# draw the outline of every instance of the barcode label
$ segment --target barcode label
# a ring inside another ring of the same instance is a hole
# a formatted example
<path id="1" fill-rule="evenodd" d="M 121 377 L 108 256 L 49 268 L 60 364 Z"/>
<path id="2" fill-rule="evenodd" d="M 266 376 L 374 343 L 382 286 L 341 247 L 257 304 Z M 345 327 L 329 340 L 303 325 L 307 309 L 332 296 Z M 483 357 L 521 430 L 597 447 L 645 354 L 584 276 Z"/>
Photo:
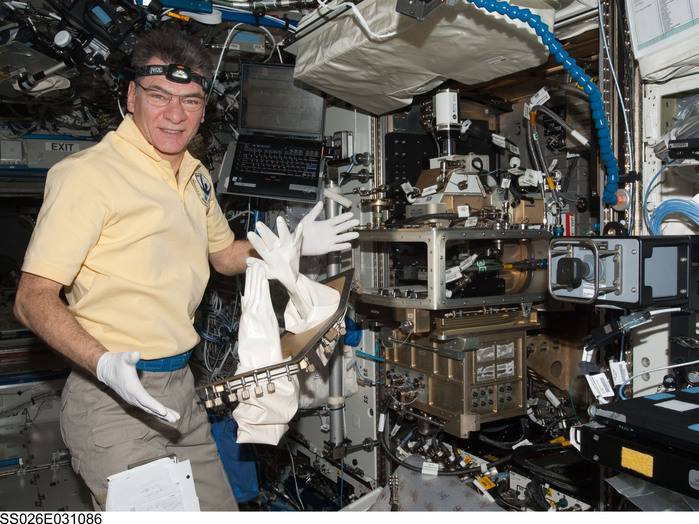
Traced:
<path id="1" fill-rule="evenodd" d="M 586 378 L 591 389 L 595 397 L 604 397 L 602 398 L 614 397 L 614 393 L 608 380 L 605 374 L 600 373 L 593 375 L 586 375 Z"/>

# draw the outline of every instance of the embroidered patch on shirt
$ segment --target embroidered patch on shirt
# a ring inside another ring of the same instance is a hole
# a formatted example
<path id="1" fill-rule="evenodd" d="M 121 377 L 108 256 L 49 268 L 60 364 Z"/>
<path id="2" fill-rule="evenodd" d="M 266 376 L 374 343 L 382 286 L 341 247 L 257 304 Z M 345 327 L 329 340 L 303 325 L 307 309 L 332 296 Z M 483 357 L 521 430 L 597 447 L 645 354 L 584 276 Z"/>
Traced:
<path id="1" fill-rule="evenodd" d="M 203 175 L 199 173 L 195 173 L 194 175 L 192 184 L 202 203 L 208 208 L 210 204 L 210 198 L 212 189 L 212 185 L 208 179 Z"/>

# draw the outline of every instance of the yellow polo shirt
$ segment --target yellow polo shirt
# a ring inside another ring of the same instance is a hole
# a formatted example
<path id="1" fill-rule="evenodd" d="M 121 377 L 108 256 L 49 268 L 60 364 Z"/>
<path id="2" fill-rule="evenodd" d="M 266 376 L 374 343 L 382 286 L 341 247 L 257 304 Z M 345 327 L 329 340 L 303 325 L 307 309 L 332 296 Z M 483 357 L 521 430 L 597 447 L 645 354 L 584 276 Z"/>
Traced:
<path id="1" fill-rule="evenodd" d="M 43 203 L 21 270 L 64 284 L 69 309 L 83 328 L 112 352 L 139 350 L 145 360 L 179 355 L 195 346 L 199 338 L 193 326 L 194 314 L 203 296 L 209 277 L 208 254 L 228 247 L 235 238 L 216 200 L 210 175 L 200 162 L 186 153 L 179 170 L 179 188 L 170 164 L 159 157 L 128 115 L 117 130 L 106 135 L 102 141 L 59 162 L 48 172 Z"/>

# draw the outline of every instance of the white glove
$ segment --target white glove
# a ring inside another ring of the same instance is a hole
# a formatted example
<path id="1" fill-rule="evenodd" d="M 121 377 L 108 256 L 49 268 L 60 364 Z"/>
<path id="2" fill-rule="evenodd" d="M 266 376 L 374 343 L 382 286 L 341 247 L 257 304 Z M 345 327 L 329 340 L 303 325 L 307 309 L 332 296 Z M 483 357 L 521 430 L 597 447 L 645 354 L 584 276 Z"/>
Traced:
<path id="1" fill-rule="evenodd" d="M 301 219 L 299 225 L 303 227 L 302 233 L 301 256 L 313 256 L 324 255 L 328 253 L 345 250 L 351 247 L 350 241 L 358 237 L 359 232 L 345 232 L 359 225 L 359 220 L 355 219 L 351 212 L 346 212 L 326 220 L 316 220 L 323 206 L 323 202 L 319 201 L 312 210 Z"/>
<path id="2" fill-rule="evenodd" d="M 97 378 L 113 390 L 128 403 L 158 417 L 174 423 L 181 417 L 179 413 L 164 406 L 150 395 L 145 389 L 139 379 L 135 365 L 140 359 L 140 351 L 116 353 L 107 352 L 100 357 L 97 366 Z"/>
<path id="3" fill-rule="evenodd" d="M 259 236 L 249 231 L 248 239 L 264 261 L 267 278 L 278 280 L 286 289 L 290 298 L 285 314 L 285 328 L 295 334 L 305 331 L 327 319 L 336 310 L 340 298 L 339 293 L 333 289 L 313 281 L 299 272 L 300 245 L 305 226 L 300 222 L 293 234 L 290 234 L 286 223 L 282 217 L 277 217 L 278 237 L 261 222 L 256 223 L 256 230 Z M 248 266 L 261 263 L 258 259 L 248 258 Z"/>
<path id="4" fill-rule="evenodd" d="M 265 263 L 257 259 L 248 259 L 244 295 L 241 301 L 241 314 L 238 337 L 238 350 L 240 362 L 236 372 L 240 374 L 283 361 L 278 325 L 271 300 L 268 280 L 265 274 L 266 270 Z M 252 395 L 246 400 L 240 400 L 232 415 L 238 424 L 237 443 L 254 443 L 276 445 L 288 428 L 288 423 L 297 411 L 299 399 L 299 389 L 298 378 L 294 376 L 289 380 L 282 378 L 275 382 L 275 393 L 266 392 L 261 396 Z"/>
<path id="5" fill-rule="evenodd" d="M 277 217 L 277 229 L 279 236 L 275 235 L 267 226 L 260 222 L 256 223 L 256 230 L 259 235 L 248 231 L 248 239 L 265 263 L 267 279 L 277 279 L 288 291 L 290 299 L 298 310 L 303 312 L 310 311 L 312 304 L 306 301 L 307 295 L 297 292 L 297 282 L 299 278 L 299 266 L 301 238 L 303 227 L 300 223 L 294 234 L 290 233 L 283 217 Z M 258 262 L 253 257 L 247 260 L 248 265 Z"/>
<path id="6" fill-rule="evenodd" d="M 246 271 L 246 276 L 244 294 L 241 300 L 241 313 L 238 336 L 238 352 L 241 366 L 252 369 L 268 366 L 282 361 L 282 355 L 278 324 L 271 300 L 268 280 L 265 275 L 264 263 L 259 260 L 252 261 Z"/>
<path id="7" fill-rule="evenodd" d="M 297 297 L 288 302 L 284 314 L 285 326 L 286 330 L 296 334 L 309 330 L 325 321 L 337 310 L 340 300 L 340 295 L 337 290 L 312 280 L 300 273 L 293 290 L 289 290 L 290 297 Z"/>
<path id="8" fill-rule="evenodd" d="M 266 264 L 267 278 L 278 280 L 287 290 L 294 286 L 299 274 L 300 247 L 303 229 L 301 225 L 291 235 L 285 221 L 282 217 L 277 217 L 277 229 L 279 236 L 275 235 L 263 222 L 256 222 L 256 232 L 248 232 L 247 237 L 249 241 Z"/>

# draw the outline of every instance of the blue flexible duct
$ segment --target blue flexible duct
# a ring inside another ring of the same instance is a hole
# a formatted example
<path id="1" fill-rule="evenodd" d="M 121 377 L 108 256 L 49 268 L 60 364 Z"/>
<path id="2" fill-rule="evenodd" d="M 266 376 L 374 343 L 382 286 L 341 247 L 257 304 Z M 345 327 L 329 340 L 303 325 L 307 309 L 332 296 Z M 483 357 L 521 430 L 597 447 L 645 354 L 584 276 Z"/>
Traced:
<path id="1" fill-rule="evenodd" d="M 16 466 L 21 465 L 20 459 L 18 458 L 10 458 L 12 459 L 0 460 L 0 468 L 9 466 L 16 465 Z"/>
<path id="2" fill-rule="evenodd" d="M 582 88 L 589 98 L 595 127 L 597 131 L 599 151 L 605 166 L 607 176 L 603 196 L 604 203 L 610 205 L 617 204 L 618 198 L 615 193 L 618 188 L 618 179 L 619 169 L 618 162 L 613 152 L 609 127 L 603 107 L 602 96 L 597 87 L 576 63 L 562 47 L 546 24 L 542 22 L 540 16 L 534 14 L 528 9 L 508 4 L 507 2 L 494 0 L 465 0 L 470 3 L 489 12 L 495 12 L 504 15 L 513 20 L 519 20 L 528 24 L 540 38 L 543 44 L 547 46 L 550 53 Z"/>

